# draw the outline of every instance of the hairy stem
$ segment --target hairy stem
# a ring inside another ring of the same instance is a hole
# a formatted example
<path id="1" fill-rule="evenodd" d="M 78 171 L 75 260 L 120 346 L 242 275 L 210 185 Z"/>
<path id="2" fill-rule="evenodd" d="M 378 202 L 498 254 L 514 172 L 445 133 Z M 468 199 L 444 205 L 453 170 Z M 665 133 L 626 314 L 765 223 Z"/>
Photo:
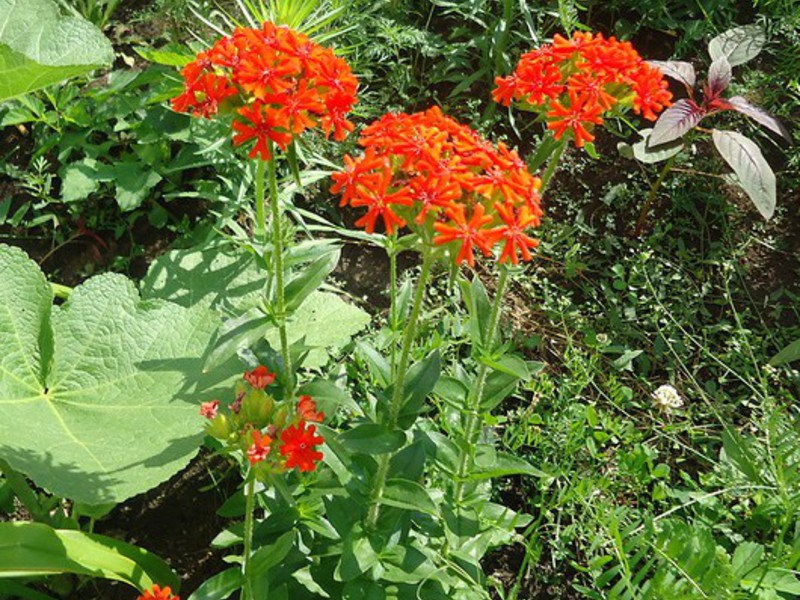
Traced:
<path id="1" fill-rule="evenodd" d="M 469 471 L 470 461 L 474 453 L 474 448 L 480 428 L 480 409 L 489 368 L 483 361 L 479 366 L 476 383 L 471 389 L 466 403 L 467 419 L 465 430 L 466 447 L 461 450 L 456 478 L 454 496 L 457 504 L 462 503 L 466 477 Z M 509 270 L 501 264 L 500 271 L 490 315 L 489 327 L 486 338 L 483 342 L 485 352 L 492 352 L 494 345 L 494 340 L 497 333 L 504 294 L 508 278 Z"/>
<path id="2" fill-rule="evenodd" d="M 287 394 L 292 394 L 294 387 L 294 378 L 286 327 L 286 314 L 284 281 L 283 244 L 282 217 L 278 194 L 275 158 L 273 157 L 268 163 L 268 176 L 271 216 L 273 251 L 273 268 L 275 279 L 275 315 L 279 330 L 281 350 Z"/>
<path id="3" fill-rule="evenodd" d="M 256 231 L 259 241 L 266 241 L 266 224 L 264 188 L 265 161 L 257 158 L 256 163 L 255 188 L 256 227 Z"/>
<path id="4" fill-rule="evenodd" d="M 250 558 L 252 551 L 253 523 L 254 519 L 255 491 L 255 478 L 252 472 L 249 475 L 245 490 L 245 503 L 244 547 L 243 562 L 243 570 L 245 582 L 243 589 L 243 600 L 255 600 L 252 593 L 250 574 L 251 563 Z"/>
<path id="5" fill-rule="evenodd" d="M 411 311 L 404 333 L 399 364 L 394 382 L 394 388 L 389 407 L 389 413 L 386 422 L 387 428 L 392 429 L 396 426 L 404 398 L 403 390 L 407 373 L 412 344 L 416 336 L 417 325 L 433 260 L 433 253 L 426 247 L 423 251 L 423 258 L 422 269 L 418 280 Z M 380 501 L 383 496 L 391 457 L 391 453 L 384 453 L 380 458 L 370 502 L 367 519 L 368 527 L 375 528 L 380 512 Z"/>
<path id="6" fill-rule="evenodd" d="M 397 329 L 398 314 L 397 299 L 397 250 L 393 240 L 392 246 L 389 252 L 390 266 L 390 314 L 389 318 L 390 324 L 390 329 L 392 333 L 390 355 L 391 376 L 395 377 L 397 346 L 395 339 Z"/>

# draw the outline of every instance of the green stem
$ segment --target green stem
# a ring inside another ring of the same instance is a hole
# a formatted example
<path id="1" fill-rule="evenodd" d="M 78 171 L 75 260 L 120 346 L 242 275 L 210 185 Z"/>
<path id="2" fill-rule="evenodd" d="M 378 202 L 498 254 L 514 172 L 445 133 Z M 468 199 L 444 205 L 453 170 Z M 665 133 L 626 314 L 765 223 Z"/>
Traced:
<path id="1" fill-rule="evenodd" d="M 423 251 L 423 259 L 421 271 L 415 292 L 411 313 L 404 334 L 399 365 L 389 409 L 389 415 L 388 424 L 391 429 L 395 426 L 402 406 L 404 385 L 413 342 L 416 336 L 416 329 L 423 302 L 425 292 L 433 262 L 433 253 L 426 247 Z"/>
<path id="2" fill-rule="evenodd" d="M 456 483 L 454 495 L 457 504 L 460 504 L 463 499 L 465 480 L 469 470 L 470 461 L 479 431 L 480 417 L 479 413 L 489 369 L 485 363 L 481 362 L 478 371 L 476 383 L 472 388 L 465 407 L 468 414 L 465 435 L 467 446 L 461 450 L 459 464 L 456 476 Z M 491 310 L 487 338 L 484 342 L 484 352 L 492 352 L 494 345 L 494 340 L 497 333 L 503 298 L 508 278 L 509 272 L 507 268 L 501 265 L 501 269 Z"/>
<path id="3" fill-rule="evenodd" d="M 640 235 L 645 223 L 650 208 L 661 186 L 667 175 L 671 170 L 678 154 L 674 155 L 667 161 L 662 169 L 658 178 L 651 188 L 637 220 L 634 232 L 634 237 L 638 237 Z"/>
<path id="4" fill-rule="evenodd" d="M 405 328 L 399 365 L 395 379 L 393 392 L 389 407 L 389 414 L 386 423 L 389 429 L 393 429 L 396 425 L 404 398 L 403 391 L 411 350 L 412 344 L 416 336 L 417 323 L 420 314 L 433 260 L 433 253 L 426 247 L 423 251 L 423 259 L 421 272 L 418 280 L 409 320 Z M 371 497 L 367 520 L 368 527 L 374 529 L 380 513 L 380 501 L 383 496 L 391 457 L 391 453 L 386 453 L 381 456 L 375 478 L 375 483 Z"/>
<path id="5" fill-rule="evenodd" d="M 286 316 L 284 278 L 283 247 L 282 216 L 279 202 L 275 160 L 274 156 L 268 163 L 268 174 L 273 244 L 273 267 L 275 278 L 275 298 L 276 302 L 275 315 L 279 330 L 281 353 L 284 365 L 284 379 L 286 383 L 287 392 L 290 396 L 294 389 L 294 378 L 286 328 Z"/>
<path id="6" fill-rule="evenodd" d="M 260 241 L 265 241 L 267 236 L 266 231 L 266 219 L 264 201 L 264 184 L 265 162 L 258 158 L 256 162 L 255 191 L 256 225 L 257 235 Z"/>
<path id="7" fill-rule="evenodd" d="M 40 503 L 36 493 L 30 486 L 24 476 L 15 470 L 5 461 L 0 458 L 0 470 L 13 491 L 23 505 L 30 514 L 34 521 L 47 523 L 49 520 L 47 513 Z"/>
<path id="8" fill-rule="evenodd" d="M 562 138 L 555 147 L 553 152 L 548 161 L 546 169 L 541 178 L 541 186 L 539 193 L 543 196 L 545 191 L 549 184 L 551 179 L 554 174 L 566 147 L 566 140 Z"/>
<path id="9" fill-rule="evenodd" d="M 242 600 L 254 600 L 251 585 L 250 576 L 253 530 L 255 495 L 255 477 L 251 471 L 245 489 L 245 499 L 246 503 L 245 510 L 244 541 L 243 568 L 244 577 L 245 581 L 243 589 L 243 596 Z"/>
<path id="10" fill-rule="evenodd" d="M 393 242 L 389 251 L 390 267 L 390 329 L 392 334 L 391 339 L 390 361 L 392 378 L 395 377 L 397 345 L 395 339 L 398 324 L 397 311 L 397 250 L 395 244 L 396 239 L 393 235 Z"/>

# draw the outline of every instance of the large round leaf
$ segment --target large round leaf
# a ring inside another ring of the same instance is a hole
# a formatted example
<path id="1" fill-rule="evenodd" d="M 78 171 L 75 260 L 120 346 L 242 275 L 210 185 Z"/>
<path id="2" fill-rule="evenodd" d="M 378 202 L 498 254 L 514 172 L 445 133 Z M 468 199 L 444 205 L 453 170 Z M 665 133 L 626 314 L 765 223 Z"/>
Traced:
<path id="1" fill-rule="evenodd" d="M 0 347 L 4 348 L 0 361 L 0 404 L 3 414 L 0 424 L 0 456 L 52 493 L 89 504 L 116 502 L 156 486 L 185 466 L 198 447 L 202 429 L 197 403 L 213 394 L 214 378 L 224 376 L 218 372 L 202 376 L 203 356 L 215 336 L 219 318 L 203 308 L 189 309 L 164 301 L 141 301 L 133 284 L 120 274 L 97 276 L 76 289 L 62 307 L 52 307 L 52 293 L 38 267 L 20 250 L 0 245 Z"/>
<path id="2" fill-rule="evenodd" d="M 0 101 L 32 91 L 74 76 L 81 75 L 104 65 L 110 65 L 114 58 L 112 45 L 93 24 L 77 16 L 63 16 L 57 3 L 52 0 L 0 0 Z"/>

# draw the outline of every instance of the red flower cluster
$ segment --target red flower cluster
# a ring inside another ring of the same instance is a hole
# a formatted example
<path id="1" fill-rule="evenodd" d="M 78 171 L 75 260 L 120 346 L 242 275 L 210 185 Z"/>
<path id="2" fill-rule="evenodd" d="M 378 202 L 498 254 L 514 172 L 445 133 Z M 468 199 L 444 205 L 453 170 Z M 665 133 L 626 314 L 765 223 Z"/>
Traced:
<path id="1" fill-rule="evenodd" d="M 517 264 L 520 259 L 531 260 L 530 250 L 538 244 L 524 232 L 539 225 L 542 214 L 539 195 L 540 179 L 531 175 L 519 155 L 502 143 L 495 147 L 473 130 L 444 115 L 437 107 L 413 115 L 389 113 L 365 129 L 359 141 L 366 150 L 361 158 L 345 157 L 345 169 L 333 175 L 332 193 L 342 193 L 341 205 L 367 209 L 367 213 L 355 223 L 372 234 L 380 217 L 388 234 L 406 226 L 420 233 L 427 232 L 423 239 L 433 238 L 434 244 L 443 245 L 452 243 L 458 246 L 457 262 L 473 265 L 475 247 L 488 257 L 497 243 L 504 243 L 499 261 Z"/>
<path id="2" fill-rule="evenodd" d="M 158 584 L 154 584 L 149 590 L 145 590 L 138 598 L 137 600 L 180 600 L 180 597 L 172 594 L 171 588 L 169 586 L 162 588 Z"/>
<path id="3" fill-rule="evenodd" d="M 266 21 L 261 29 L 237 28 L 231 36 L 220 39 L 210 50 L 199 53 L 194 61 L 185 66 L 181 72 L 185 80 L 185 91 L 171 101 L 174 110 L 208 118 L 216 114 L 224 102 L 236 110 L 234 145 L 241 145 L 255 138 L 255 144 L 250 153 L 251 159 L 260 156 L 264 161 L 271 158 L 270 141 L 285 150 L 294 137 L 311 128 L 320 127 L 328 137 L 333 132 L 334 138 L 341 141 L 354 127 L 345 117 L 356 102 L 357 81 L 346 61 L 336 56 L 332 51 L 313 42 L 306 35 Z"/>
<path id="4" fill-rule="evenodd" d="M 570 40 L 555 34 L 552 45 L 544 45 L 523 55 L 512 75 L 496 78 L 497 87 L 493 93 L 494 100 L 508 106 L 514 100 L 521 102 L 527 108 L 544 112 L 557 140 L 570 130 L 578 148 L 595 139 L 590 129 L 603 122 L 602 115 L 619 104 L 632 105 L 635 112 L 652 121 L 656 120 L 658 112 L 669 106 L 672 95 L 660 70 L 646 63 L 629 42 L 621 42 L 612 37 L 606 40 L 602 34 L 576 32 Z"/>
<path id="5" fill-rule="evenodd" d="M 235 401 L 229 406 L 230 412 L 220 411 L 220 401 L 215 400 L 201 404 L 201 414 L 207 418 L 207 433 L 223 442 L 230 452 L 242 452 L 252 467 L 258 466 L 256 473 L 278 473 L 297 468 L 303 471 L 313 471 L 323 455 L 317 448 L 324 441 L 316 432 L 316 425 L 310 424 L 323 422 L 324 416 L 310 396 L 302 395 L 294 402 L 278 402 L 265 390 L 276 378 L 265 366 L 259 365 L 255 369 L 244 373 L 243 382 L 237 383 Z"/>

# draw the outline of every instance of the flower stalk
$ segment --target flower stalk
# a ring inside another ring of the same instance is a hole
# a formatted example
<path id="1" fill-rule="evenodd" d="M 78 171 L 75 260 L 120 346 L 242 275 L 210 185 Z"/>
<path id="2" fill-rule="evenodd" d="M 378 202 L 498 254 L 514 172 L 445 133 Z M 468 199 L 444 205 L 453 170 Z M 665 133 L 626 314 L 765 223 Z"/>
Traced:
<path id="1" fill-rule="evenodd" d="M 474 458 L 474 449 L 480 429 L 480 407 L 482 403 L 485 386 L 490 367 L 481 361 L 475 384 L 471 389 L 467 400 L 466 411 L 468 415 L 465 430 L 466 448 L 462 448 L 459 459 L 454 495 L 456 503 L 460 504 L 463 499 L 466 478 L 469 472 L 470 461 Z M 494 348 L 494 341 L 497 334 L 504 295 L 509 275 L 509 269 L 501 264 L 499 276 L 490 315 L 489 327 L 483 344 L 485 352 L 491 352 Z"/>
<path id="2" fill-rule="evenodd" d="M 286 317 L 284 270 L 284 252 L 282 222 L 282 213 L 279 201 L 275 157 L 268 161 L 268 179 L 271 214 L 272 239 L 273 251 L 273 266 L 275 286 L 275 301 L 274 314 L 279 330 L 281 356 L 283 361 L 284 379 L 286 386 L 286 393 L 290 395 L 294 389 L 294 377 L 286 326 Z M 270 142 L 270 151 L 274 150 Z"/>
<path id="3" fill-rule="evenodd" d="M 417 326 L 434 257 L 433 251 L 424 245 L 422 266 L 415 293 L 409 320 L 404 333 L 397 373 L 394 380 L 394 387 L 386 423 L 389 429 L 393 429 L 397 424 L 404 397 L 403 392 L 410 359 L 411 349 L 417 330 Z M 380 514 L 380 502 L 383 496 L 387 479 L 391 454 L 387 453 L 381 456 L 376 476 L 367 517 L 367 523 L 369 527 L 374 529 Z"/>
<path id="4" fill-rule="evenodd" d="M 255 475 L 251 469 L 245 488 L 245 514 L 243 563 L 242 567 L 245 581 L 243 589 L 243 596 L 242 600 L 255 600 L 252 588 L 251 577 L 251 559 L 254 517 L 255 495 Z"/>

